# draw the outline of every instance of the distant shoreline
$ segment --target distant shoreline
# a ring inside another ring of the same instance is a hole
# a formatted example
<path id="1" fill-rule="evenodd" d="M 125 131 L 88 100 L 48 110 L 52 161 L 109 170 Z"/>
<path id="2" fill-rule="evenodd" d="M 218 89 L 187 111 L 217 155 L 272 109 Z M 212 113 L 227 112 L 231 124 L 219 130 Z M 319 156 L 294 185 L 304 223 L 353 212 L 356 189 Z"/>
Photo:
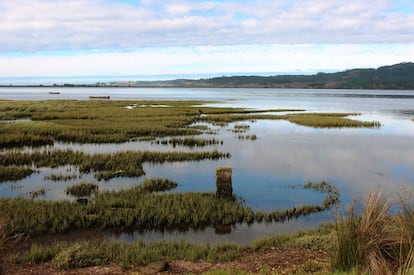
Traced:
<path id="1" fill-rule="evenodd" d="M 201 79 L 182 79 L 166 80 L 132 81 L 113 81 L 84 84 L 67 83 L 61 84 L 16 84 L 0 85 L 1 88 L 28 88 L 33 87 L 38 88 L 42 87 L 51 88 L 155 88 L 268 88 L 291 89 L 332 89 L 379 90 L 414 90 L 414 63 L 409 62 L 381 67 L 377 69 L 354 69 L 341 72 L 331 73 L 319 73 L 311 75 L 286 75 L 264 76 L 251 75 L 231 76 L 225 76 Z"/>

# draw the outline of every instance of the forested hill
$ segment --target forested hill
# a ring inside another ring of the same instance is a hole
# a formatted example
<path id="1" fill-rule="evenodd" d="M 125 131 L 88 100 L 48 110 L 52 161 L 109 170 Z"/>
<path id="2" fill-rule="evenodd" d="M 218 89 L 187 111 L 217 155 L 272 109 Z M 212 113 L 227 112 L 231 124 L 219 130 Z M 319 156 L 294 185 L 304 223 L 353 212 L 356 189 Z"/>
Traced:
<path id="1" fill-rule="evenodd" d="M 381 67 L 377 69 L 355 69 L 334 73 L 320 73 L 313 75 L 281 75 L 264 77 L 260 76 L 241 76 L 219 77 L 195 80 L 180 79 L 168 81 L 146 81 L 128 82 L 128 86 L 146 86 L 169 87 L 256 87 L 289 88 L 322 88 L 345 89 L 414 89 L 414 63 L 410 62 Z M 124 86 L 119 82 L 111 82 L 110 86 Z"/>

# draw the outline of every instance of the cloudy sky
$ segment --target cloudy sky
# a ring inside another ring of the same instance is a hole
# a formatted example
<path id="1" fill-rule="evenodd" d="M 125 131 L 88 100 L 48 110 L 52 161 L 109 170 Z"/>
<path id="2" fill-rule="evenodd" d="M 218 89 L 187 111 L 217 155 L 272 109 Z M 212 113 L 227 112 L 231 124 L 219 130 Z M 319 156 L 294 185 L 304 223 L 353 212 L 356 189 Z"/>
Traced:
<path id="1" fill-rule="evenodd" d="M 375 67 L 414 60 L 414 0 L 268 0 L 203 0 L 199 1 L 189 0 L 176 1 L 156 0 L 0 0 L 0 77 L 41 76 L 94 76 L 98 75 L 115 76 L 127 75 L 198 74 L 247 72 L 302 73 L 320 71 L 335 71 L 358 67 Z"/>

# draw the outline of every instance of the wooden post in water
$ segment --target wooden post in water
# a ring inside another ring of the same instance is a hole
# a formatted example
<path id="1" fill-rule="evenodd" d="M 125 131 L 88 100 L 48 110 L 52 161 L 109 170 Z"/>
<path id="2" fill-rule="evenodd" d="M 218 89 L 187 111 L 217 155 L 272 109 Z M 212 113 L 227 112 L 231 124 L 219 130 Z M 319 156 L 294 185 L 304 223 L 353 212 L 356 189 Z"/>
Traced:
<path id="1" fill-rule="evenodd" d="M 216 170 L 216 196 L 219 198 L 233 199 L 232 188 L 232 168 L 230 167 L 217 167 Z"/>

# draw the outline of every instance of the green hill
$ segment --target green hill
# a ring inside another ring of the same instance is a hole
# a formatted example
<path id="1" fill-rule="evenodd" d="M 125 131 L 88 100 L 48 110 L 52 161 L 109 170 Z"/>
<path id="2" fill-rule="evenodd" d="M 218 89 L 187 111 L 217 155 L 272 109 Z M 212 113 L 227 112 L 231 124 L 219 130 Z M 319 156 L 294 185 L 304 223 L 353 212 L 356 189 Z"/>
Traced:
<path id="1" fill-rule="evenodd" d="M 145 81 L 133 82 L 133 86 L 179 87 L 247 87 L 274 88 L 312 88 L 323 89 L 327 88 L 336 89 L 414 89 L 414 63 L 409 62 L 386 66 L 376 69 L 354 69 L 341 72 L 331 73 L 320 73 L 313 75 L 281 75 L 264 77 L 262 76 L 240 76 L 218 77 L 206 79 L 193 80 L 185 79 L 180 79 L 168 81 Z M 110 83 L 116 86 L 117 83 Z"/>

